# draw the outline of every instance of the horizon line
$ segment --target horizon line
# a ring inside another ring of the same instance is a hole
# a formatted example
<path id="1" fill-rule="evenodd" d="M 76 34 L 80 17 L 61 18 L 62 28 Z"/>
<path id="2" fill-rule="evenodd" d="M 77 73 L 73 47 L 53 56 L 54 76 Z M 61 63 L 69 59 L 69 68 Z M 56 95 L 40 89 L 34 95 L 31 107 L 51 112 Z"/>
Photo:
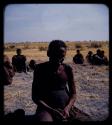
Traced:
<path id="1" fill-rule="evenodd" d="M 62 40 L 65 42 L 109 42 L 109 40 Z M 39 43 L 42 42 L 40 43 L 44 42 L 42 43 L 48 42 L 48 43 L 52 41 L 53 40 L 49 41 L 24 41 L 12 42 L 13 41 L 8 42 L 4 42 L 4 44 L 13 43 Z"/>

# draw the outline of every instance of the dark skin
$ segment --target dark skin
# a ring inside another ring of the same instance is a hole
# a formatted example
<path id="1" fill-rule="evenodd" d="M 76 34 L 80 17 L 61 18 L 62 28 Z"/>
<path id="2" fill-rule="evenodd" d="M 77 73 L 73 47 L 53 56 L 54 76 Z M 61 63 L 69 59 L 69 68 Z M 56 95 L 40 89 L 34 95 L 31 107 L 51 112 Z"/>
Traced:
<path id="1" fill-rule="evenodd" d="M 22 71 L 26 72 L 26 66 L 25 61 L 26 63 L 26 57 L 23 55 L 20 54 L 22 53 L 21 49 L 17 49 L 16 51 L 17 55 L 14 55 L 12 58 L 12 64 L 16 72 L 22 72 Z"/>
<path id="2" fill-rule="evenodd" d="M 13 77 L 15 74 L 14 70 L 11 63 L 9 58 L 7 57 L 9 56 L 4 55 L 3 66 L 4 71 L 3 69 L 4 73 L 3 72 L 4 77 L 4 85 L 8 85 L 12 83 Z"/>
<path id="3" fill-rule="evenodd" d="M 66 49 L 64 47 L 60 47 L 58 51 L 59 51 L 59 56 L 50 57 L 50 61 L 54 61 L 55 60 L 54 64 L 55 63 L 58 64 L 57 73 L 61 75 L 61 70 L 60 70 L 62 65 L 60 64 L 63 62 L 64 58 L 66 55 Z M 69 103 L 68 104 L 64 109 L 62 113 L 64 118 L 70 117 L 69 116 L 69 112 L 74 103 L 76 99 L 76 92 L 75 87 L 74 80 L 70 81 L 72 82 L 72 86 L 71 86 L 73 90 L 73 94 L 71 98 L 70 99 Z M 65 70 L 63 74 L 64 76 L 65 72 Z M 55 59 L 52 58 L 56 57 L 55 58 Z"/>
<path id="4" fill-rule="evenodd" d="M 55 52 L 51 52 L 53 53 L 49 56 L 49 61 L 52 65 L 54 68 L 55 73 L 59 75 L 61 78 L 66 80 L 66 75 L 67 75 L 64 68 L 63 64 L 62 64 L 66 55 L 66 51 L 67 51 L 65 47 L 60 47 L 57 49 L 53 51 Z M 69 117 L 69 112 L 72 106 L 73 106 L 76 99 L 76 90 L 75 86 L 74 79 L 69 80 L 71 81 L 67 81 L 71 84 L 68 85 L 70 85 L 69 88 L 72 94 L 71 95 L 68 103 L 63 110 L 60 111 L 56 109 L 54 109 L 47 104 L 42 100 L 38 100 L 38 105 L 42 105 L 47 108 L 50 112 L 51 110 L 58 113 L 65 119 Z"/>

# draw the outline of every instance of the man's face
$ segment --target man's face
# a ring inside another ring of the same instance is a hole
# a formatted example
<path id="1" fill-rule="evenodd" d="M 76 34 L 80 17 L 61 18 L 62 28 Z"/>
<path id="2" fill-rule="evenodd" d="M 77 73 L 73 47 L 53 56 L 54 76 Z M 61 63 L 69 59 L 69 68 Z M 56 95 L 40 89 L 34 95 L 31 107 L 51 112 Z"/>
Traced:
<path id="1" fill-rule="evenodd" d="M 53 59 L 51 60 L 56 63 L 61 63 L 63 61 L 66 54 L 66 48 L 62 47 L 58 47 L 60 48 L 53 50 L 53 53 L 51 55 L 53 56 L 49 57 Z"/>
<path id="2" fill-rule="evenodd" d="M 17 50 L 17 55 L 21 55 L 21 50 Z"/>
<path id="3" fill-rule="evenodd" d="M 9 60 L 8 56 L 4 56 L 4 63 L 7 63 L 5 62 L 10 63 L 10 58 Z"/>

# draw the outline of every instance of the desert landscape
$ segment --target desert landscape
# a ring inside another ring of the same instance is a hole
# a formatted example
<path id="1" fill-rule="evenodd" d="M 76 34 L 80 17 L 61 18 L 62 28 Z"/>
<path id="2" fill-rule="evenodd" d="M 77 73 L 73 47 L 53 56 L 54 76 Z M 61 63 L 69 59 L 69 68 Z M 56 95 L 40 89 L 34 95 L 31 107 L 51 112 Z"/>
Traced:
<path id="1" fill-rule="evenodd" d="M 92 121 L 102 121 L 107 119 L 109 115 L 109 67 L 104 65 L 100 66 L 91 65 L 87 63 L 86 58 L 84 64 L 75 64 L 71 61 L 77 49 L 80 49 L 85 58 L 89 50 L 93 51 L 93 53 L 96 53 L 96 50 L 99 48 L 105 51 L 105 55 L 109 58 L 109 49 L 108 42 L 66 42 L 68 47 L 68 49 L 66 57 L 64 62 L 68 64 L 72 67 L 73 70 L 76 87 L 77 97 L 76 101 L 73 106 L 75 106 L 90 116 Z M 17 109 L 24 109 L 26 115 L 31 115 L 35 114 L 36 109 L 36 105 L 33 102 L 31 98 L 31 90 L 33 78 L 33 71 L 25 73 L 16 73 L 13 79 L 13 80 L 12 84 L 4 87 L 4 108 L 5 114 L 10 113 L 8 112 L 13 112 Z M 9 56 L 9 57 L 11 61 L 12 56 L 16 54 L 15 50 L 17 49 L 15 48 L 21 48 L 22 50 L 22 54 L 24 54 L 27 58 L 27 62 L 28 64 L 29 60 L 34 59 L 36 60 L 37 64 L 43 62 L 47 61 L 48 59 L 46 52 L 48 44 L 47 42 L 43 43 L 42 42 L 38 43 L 27 43 L 17 44 L 13 43 L 9 44 L 5 44 L 5 49 L 4 53 Z"/>

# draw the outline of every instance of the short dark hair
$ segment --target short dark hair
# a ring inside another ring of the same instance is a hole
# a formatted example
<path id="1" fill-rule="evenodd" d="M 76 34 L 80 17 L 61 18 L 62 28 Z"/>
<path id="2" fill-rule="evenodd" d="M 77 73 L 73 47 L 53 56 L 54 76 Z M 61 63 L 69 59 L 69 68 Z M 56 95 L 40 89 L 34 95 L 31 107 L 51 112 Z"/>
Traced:
<path id="1" fill-rule="evenodd" d="M 59 49 L 61 47 L 67 48 L 67 47 L 64 41 L 60 40 L 52 40 L 49 45 L 48 48 L 47 54 L 50 58 L 50 56 L 54 51 Z"/>
<path id="2" fill-rule="evenodd" d="M 78 49 L 77 52 L 78 53 L 81 51 Z"/>
<path id="3" fill-rule="evenodd" d="M 19 48 L 15 51 L 18 52 L 22 50 Z"/>
<path id="4" fill-rule="evenodd" d="M 97 49 L 96 52 L 99 53 L 102 51 L 99 49 Z"/>
<path id="5" fill-rule="evenodd" d="M 89 51 L 88 54 L 93 54 L 93 52 L 91 51 Z"/>

